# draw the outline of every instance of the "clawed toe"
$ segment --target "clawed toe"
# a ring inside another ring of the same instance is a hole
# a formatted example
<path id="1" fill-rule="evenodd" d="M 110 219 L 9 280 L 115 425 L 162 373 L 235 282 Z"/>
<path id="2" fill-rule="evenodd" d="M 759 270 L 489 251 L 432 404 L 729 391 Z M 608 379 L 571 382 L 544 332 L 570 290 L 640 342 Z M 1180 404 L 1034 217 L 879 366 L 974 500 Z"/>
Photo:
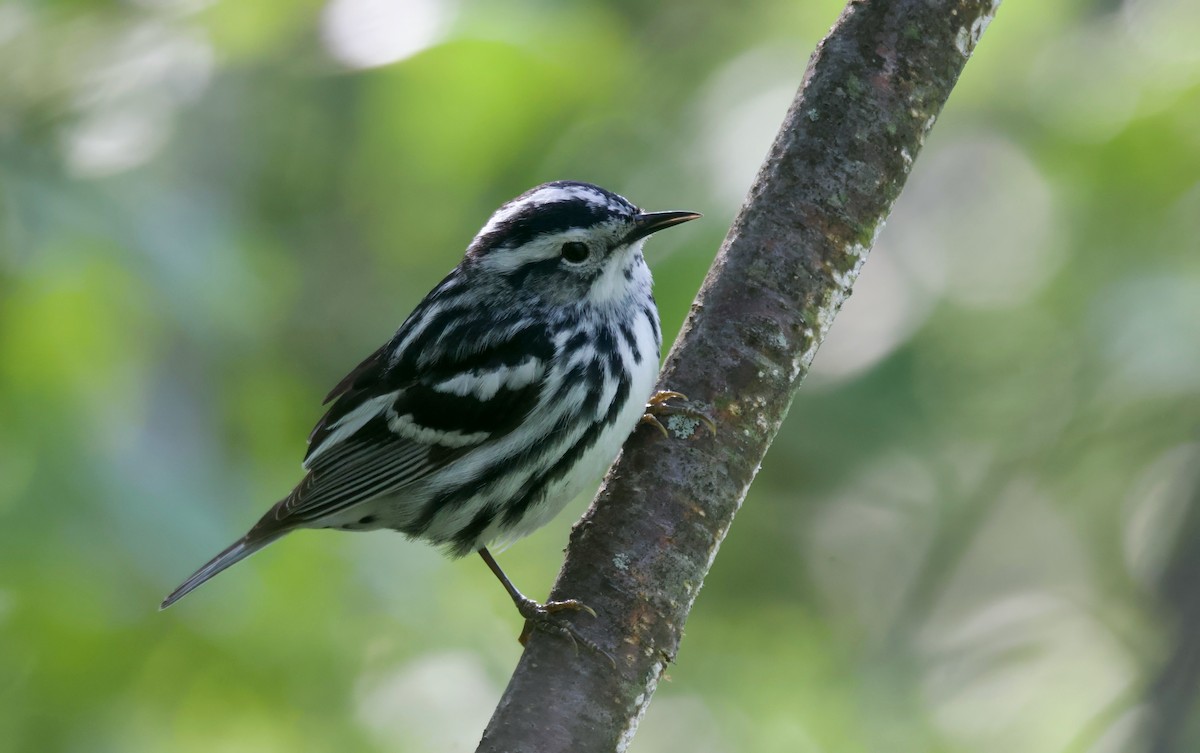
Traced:
<path id="1" fill-rule="evenodd" d="M 518 640 L 524 647 L 534 629 L 569 639 L 577 652 L 580 644 L 605 657 L 616 667 L 615 658 L 591 640 L 581 635 L 564 619 L 557 613 L 564 612 L 587 612 L 593 619 L 597 616 L 596 612 L 581 601 L 570 599 L 541 604 L 525 596 L 514 587 L 485 546 L 477 551 L 481 557 L 504 586 L 521 616 L 525 618 L 525 625 Z"/>
<path id="2" fill-rule="evenodd" d="M 654 406 L 658 406 L 670 400 L 675 399 L 681 400 L 686 402 L 689 399 L 683 394 L 675 391 L 667 390 L 662 390 L 654 393 L 647 402 L 647 408 Z"/>
<path id="3" fill-rule="evenodd" d="M 553 601 L 542 604 L 531 599 L 525 598 L 517 603 L 518 612 L 527 620 L 535 621 L 544 619 L 559 612 L 570 611 L 588 613 L 591 617 L 596 618 L 596 612 L 584 603 L 574 599 L 559 601 Z"/>
<path id="4" fill-rule="evenodd" d="M 667 438 L 671 437 L 659 417 L 679 416 L 705 425 L 714 436 L 716 435 L 716 425 L 714 420 L 704 412 L 690 406 L 680 406 L 668 404 L 670 400 L 678 400 L 687 401 L 687 397 L 679 392 L 666 390 L 656 392 L 647 402 L 645 412 L 639 423 L 652 426 Z"/>
<path id="5" fill-rule="evenodd" d="M 597 612 L 575 599 L 540 604 L 529 598 L 518 604 L 518 610 L 526 620 L 524 628 L 518 639 L 522 646 L 526 644 L 534 629 L 545 633 L 562 637 L 570 640 L 577 653 L 579 644 L 607 658 L 615 667 L 616 663 L 612 656 L 594 642 L 578 633 L 570 624 L 557 615 L 561 612 L 586 612 L 594 618 Z"/>
<path id="6" fill-rule="evenodd" d="M 571 599 L 557 602 L 549 602 L 540 606 L 548 613 L 553 614 L 562 611 L 578 611 L 585 612 L 594 618 L 598 615 L 592 608 L 577 600 Z"/>

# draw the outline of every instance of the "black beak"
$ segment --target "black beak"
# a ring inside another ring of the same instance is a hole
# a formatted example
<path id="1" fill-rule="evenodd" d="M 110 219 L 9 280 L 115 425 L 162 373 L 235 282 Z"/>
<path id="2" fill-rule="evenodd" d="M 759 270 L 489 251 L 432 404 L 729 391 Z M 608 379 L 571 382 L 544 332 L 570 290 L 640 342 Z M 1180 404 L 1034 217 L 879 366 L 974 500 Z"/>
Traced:
<path id="1" fill-rule="evenodd" d="M 637 215 L 634 220 L 634 227 L 625 239 L 625 243 L 632 243 L 651 234 L 673 226 L 699 218 L 701 214 L 688 211 L 664 211 L 662 212 L 642 213 Z"/>

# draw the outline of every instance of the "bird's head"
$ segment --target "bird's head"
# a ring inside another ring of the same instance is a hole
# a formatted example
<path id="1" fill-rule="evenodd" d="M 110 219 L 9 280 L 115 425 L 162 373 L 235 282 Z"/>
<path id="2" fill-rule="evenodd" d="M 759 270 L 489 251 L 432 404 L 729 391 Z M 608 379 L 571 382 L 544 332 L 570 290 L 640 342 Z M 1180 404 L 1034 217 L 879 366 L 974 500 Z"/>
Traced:
<path id="1" fill-rule="evenodd" d="M 623 197 L 586 182 L 558 181 L 538 186 L 499 207 L 468 247 L 467 259 L 480 270 L 542 300 L 565 302 L 587 300 L 598 303 L 616 298 L 639 286 L 649 288 L 649 275 L 640 251 L 649 234 L 700 217 L 698 213 L 686 211 L 644 212 Z"/>

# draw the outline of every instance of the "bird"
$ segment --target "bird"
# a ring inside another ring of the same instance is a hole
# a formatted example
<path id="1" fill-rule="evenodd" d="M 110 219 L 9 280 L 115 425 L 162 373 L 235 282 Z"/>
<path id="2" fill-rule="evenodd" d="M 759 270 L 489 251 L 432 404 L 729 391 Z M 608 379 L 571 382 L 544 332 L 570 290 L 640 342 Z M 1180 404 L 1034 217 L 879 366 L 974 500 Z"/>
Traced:
<path id="1" fill-rule="evenodd" d="M 639 423 L 657 424 L 658 415 L 692 411 L 669 401 L 684 397 L 673 390 L 655 391 L 662 341 L 660 323 L 643 246 L 650 235 L 702 216 L 690 211 L 645 212 L 620 195 L 583 181 L 555 181 L 535 187 L 498 207 L 470 242 L 460 263 L 420 302 L 390 339 L 349 372 L 324 398 L 328 408 L 309 435 L 302 480 L 241 537 L 192 574 L 160 604 L 163 610 L 226 569 L 296 529 L 390 530 L 436 545 L 456 559 L 477 552 L 509 594 L 526 624 L 522 644 L 531 627 L 578 638 L 555 614 L 568 611 L 595 612 L 575 599 L 540 604 L 522 594 L 505 575 L 488 548 L 511 543 L 546 524 L 605 470 Z M 715 431 L 710 418 L 695 412 Z"/>

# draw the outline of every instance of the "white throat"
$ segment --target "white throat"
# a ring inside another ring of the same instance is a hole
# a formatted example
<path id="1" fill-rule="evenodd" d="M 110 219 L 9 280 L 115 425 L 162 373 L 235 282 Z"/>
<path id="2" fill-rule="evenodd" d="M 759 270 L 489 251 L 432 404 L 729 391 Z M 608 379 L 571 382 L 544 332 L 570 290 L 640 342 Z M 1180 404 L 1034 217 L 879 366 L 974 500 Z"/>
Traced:
<path id="1" fill-rule="evenodd" d="M 623 300 L 630 296 L 643 292 L 648 295 L 652 284 L 652 276 L 642 254 L 644 239 L 637 241 L 620 253 L 621 257 L 606 265 L 602 273 L 592 284 L 588 292 L 588 298 L 593 304 L 601 305 Z"/>

